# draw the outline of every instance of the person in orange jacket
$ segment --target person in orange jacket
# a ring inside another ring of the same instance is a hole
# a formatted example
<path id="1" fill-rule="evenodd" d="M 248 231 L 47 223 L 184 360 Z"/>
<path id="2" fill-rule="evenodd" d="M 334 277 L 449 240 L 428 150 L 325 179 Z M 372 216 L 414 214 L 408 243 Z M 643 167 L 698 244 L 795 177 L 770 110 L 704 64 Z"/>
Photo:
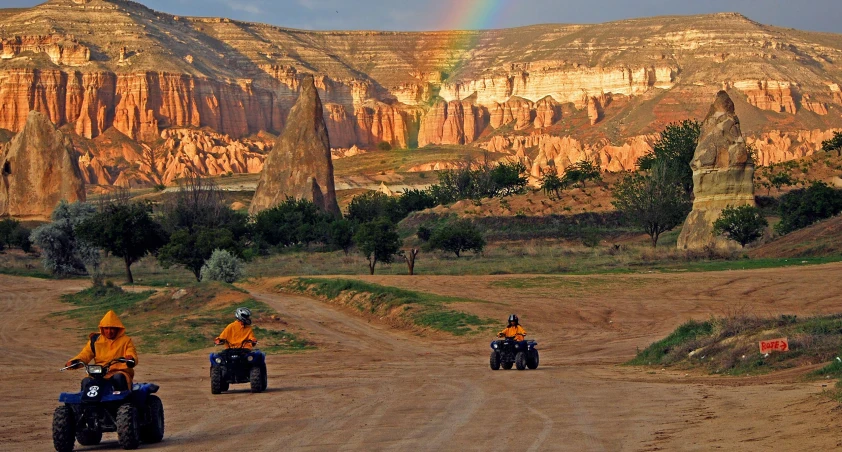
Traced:
<path id="1" fill-rule="evenodd" d="M 99 322 L 99 333 L 90 333 L 89 341 L 78 354 L 66 363 L 67 367 L 81 363 L 89 363 L 93 360 L 95 365 L 105 365 L 118 358 L 126 358 L 126 363 L 113 363 L 105 377 L 110 379 L 115 390 L 125 390 L 131 387 L 135 367 L 138 362 L 138 355 L 131 338 L 125 334 L 125 327 L 113 310 L 109 310 Z"/>
<path id="2" fill-rule="evenodd" d="M 519 320 L 517 314 L 511 314 L 508 319 L 508 326 L 500 332 L 498 333 L 498 337 L 503 338 L 509 338 L 513 337 L 517 341 L 523 341 L 527 333 L 524 328 L 519 325 Z"/>
<path id="3" fill-rule="evenodd" d="M 250 309 L 243 307 L 235 309 L 235 316 L 236 320 L 225 327 L 221 334 L 214 341 L 217 345 L 221 344 L 225 341 L 227 348 L 251 348 L 258 343 L 252 329 L 251 324 L 252 322 Z"/>

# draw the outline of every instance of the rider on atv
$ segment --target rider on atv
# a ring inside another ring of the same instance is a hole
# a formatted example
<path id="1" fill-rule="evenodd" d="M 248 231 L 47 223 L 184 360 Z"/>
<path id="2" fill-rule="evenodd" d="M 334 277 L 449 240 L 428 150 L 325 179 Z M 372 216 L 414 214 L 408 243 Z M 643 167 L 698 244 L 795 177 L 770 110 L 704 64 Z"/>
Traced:
<path id="1" fill-rule="evenodd" d="M 239 348 L 239 347 L 251 349 L 257 342 L 251 326 L 251 311 L 247 308 L 241 307 L 236 309 L 235 314 L 236 320 L 228 325 L 215 340 L 215 344 L 219 345 L 224 342 L 228 348 Z"/>
<path id="2" fill-rule="evenodd" d="M 110 309 L 99 322 L 99 333 L 90 333 L 89 341 L 77 355 L 66 363 L 67 367 L 83 363 L 88 364 L 93 360 L 96 365 L 105 365 L 119 358 L 125 358 L 126 363 L 113 363 L 104 378 L 110 378 L 115 390 L 125 390 L 131 387 L 138 354 L 130 337 L 125 334 L 125 328 L 115 312 Z"/>
<path id="3" fill-rule="evenodd" d="M 523 327 L 519 325 L 519 320 L 517 314 L 511 314 L 508 319 L 508 326 L 496 335 L 501 338 L 513 338 L 517 341 L 523 341 L 527 333 Z"/>

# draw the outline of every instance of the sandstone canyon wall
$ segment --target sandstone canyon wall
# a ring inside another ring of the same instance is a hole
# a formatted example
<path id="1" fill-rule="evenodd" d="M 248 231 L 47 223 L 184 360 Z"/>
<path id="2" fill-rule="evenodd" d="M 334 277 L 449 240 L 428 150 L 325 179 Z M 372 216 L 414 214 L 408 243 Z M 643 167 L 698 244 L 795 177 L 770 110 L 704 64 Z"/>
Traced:
<path id="1" fill-rule="evenodd" d="M 248 212 L 254 214 L 277 205 L 289 197 L 310 200 L 324 210 L 336 215 L 340 214 L 336 198 L 328 132 L 323 117 L 323 108 L 312 77 L 305 77 L 302 83 L 301 93 L 298 100 L 291 110 L 287 125 L 266 161 Z"/>
<path id="2" fill-rule="evenodd" d="M 0 216 L 8 215 L 19 218 L 41 220 L 48 219 L 55 206 L 62 200 L 70 202 L 85 200 L 84 184 L 77 162 L 77 155 L 68 137 L 58 130 L 45 115 L 33 111 L 27 116 L 27 120 L 23 128 L 0 152 Z"/>
<path id="3" fill-rule="evenodd" d="M 725 91 L 720 91 L 702 125 L 699 142 L 690 166 L 693 170 L 694 198 L 693 207 L 682 228 L 677 243 L 678 249 L 699 250 L 709 247 L 716 249 L 737 249 L 736 242 L 713 234 L 713 223 L 718 219 L 724 208 L 755 204 L 753 183 L 754 165 L 741 132 L 739 120 L 735 114 L 733 102 Z"/>

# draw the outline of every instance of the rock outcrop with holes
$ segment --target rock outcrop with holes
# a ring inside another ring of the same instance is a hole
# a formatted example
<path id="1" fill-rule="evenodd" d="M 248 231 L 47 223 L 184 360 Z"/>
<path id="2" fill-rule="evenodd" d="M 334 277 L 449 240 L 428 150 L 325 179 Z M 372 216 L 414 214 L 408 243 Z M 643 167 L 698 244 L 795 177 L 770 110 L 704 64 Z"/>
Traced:
<path id="1" fill-rule="evenodd" d="M 249 211 L 253 214 L 280 204 L 286 197 L 305 199 L 312 201 L 326 211 L 336 215 L 340 214 L 336 198 L 328 132 L 324 121 L 322 104 L 315 86 L 313 77 L 304 77 L 301 86 L 301 93 L 298 100 L 291 110 L 285 128 L 265 162 Z"/>
<path id="2" fill-rule="evenodd" d="M 713 234 L 713 224 L 720 216 L 724 208 L 730 206 L 755 205 L 753 182 L 754 164 L 742 135 L 739 118 L 735 115 L 734 104 L 725 91 L 720 91 L 703 122 L 697 147 L 691 165 L 693 171 L 694 197 L 693 208 L 685 221 L 678 239 L 677 245 L 679 249 L 700 250 L 709 247 L 715 249 L 735 249 L 739 246 L 735 242 Z"/>
<path id="3" fill-rule="evenodd" d="M 62 200 L 70 202 L 85 200 L 84 182 L 77 161 L 77 155 L 68 136 L 57 130 L 47 116 L 33 110 L 28 116 L 23 129 L 0 151 L 0 216 L 10 216 L 27 219 L 48 219 L 55 206 Z"/>

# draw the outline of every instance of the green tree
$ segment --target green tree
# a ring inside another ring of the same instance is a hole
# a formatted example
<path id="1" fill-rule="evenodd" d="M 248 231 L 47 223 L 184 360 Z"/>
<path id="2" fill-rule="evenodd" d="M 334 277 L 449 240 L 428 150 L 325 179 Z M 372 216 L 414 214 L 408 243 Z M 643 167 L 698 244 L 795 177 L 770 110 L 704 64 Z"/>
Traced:
<path id="1" fill-rule="evenodd" d="M 455 253 L 457 259 L 462 252 L 471 250 L 478 253 L 483 250 L 486 243 L 480 231 L 467 219 L 463 219 L 450 222 L 439 227 L 434 230 L 427 244 L 430 249 L 436 249 Z"/>
<path id="2" fill-rule="evenodd" d="M 68 203 L 63 199 L 51 214 L 51 222 L 40 226 L 34 229 L 29 238 L 41 251 L 44 268 L 59 277 L 90 273 L 96 282 L 99 274 L 100 254 L 97 247 L 79 237 L 74 230 L 76 226 L 96 214 L 96 209 L 93 205 L 79 202 Z"/>
<path id="3" fill-rule="evenodd" d="M 746 244 L 750 243 L 762 237 L 764 229 L 768 226 L 768 222 L 757 207 L 749 205 L 745 205 L 737 207 L 727 206 L 722 212 L 719 218 L 713 224 L 713 231 L 715 235 L 726 235 L 728 238 L 737 242 L 744 248 Z"/>
<path id="4" fill-rule="evenodd" d="M 401 245 L 401 241 L 393 223 L 385 218 L 378 218 L 376 220 L 359 225 L 358 229 L 353 239 L 361 253 L 368 259 L 370 274 L 374 275 L 375 267 L 377 262 L 388 263 L 392 262 Z"/>
<path id="5" fill-rule="evenodd" d="M 483 194 L 489 197 L 502 196 L 504 197 L 524 192 L 528 180 L 526 176 L 527 170 L 526 166 L 520 162 L 513 162 L 509 163 L 501 162 L 492 168 L 490 172 L 490 187 L 488 192 Z"/>
<path id="6" fill-rule="evenodd" d="M 334 219 L 332 215 L 325 212 L 312 202 L 304 199 L 287 198 L 277 206 L 259 212 L 253 219 L 252 229 L 256 239 L 272 246 L 288 246 L 300 244 L 308 245 L 312 242 L 322 241 L 327 242 L 328 226 Z"/>
<path id="7" fill-rule="evenodd" d="M 842 156 L 842 132 L 834 132 L 834 136 L 830 139 L 826 140 L 822 142 L 822 150 L 825 152 L 830 152 L 835 151 L 838 156 Z"/>
<path id="8" fill-rule="evenodd" d="M 435 207 L 437 204 L 435 197 L 428 190 L 408 189 L 398 198 L 398 204 L 404 216 L 405 216 L 412 212 L 421 211 L 428 208 Z"/>
<path id="9" fill-rule="evenodd" d="M 354 223 L 346 219 L 343 218 L 334 220 L 329 226 L 328 239 L 328 244 L 336 248 L 342 249 L 347 256 L 354 243 Z"/>
<path id="10" fill-rule="evenodd" d="M 786 234 L 795 230 L 803 228 L 823 219 L 839 214 L 842 210 L 842 190 L 835 189 L 822 182 L 814 182 L 807 188 L 794 190 L 782 196 L 779 201 L 779 212 L 782 220 L 774 227 L 779 234 Z"/>
<path id="11" fill-rule="evenodd" d="M 550 167 L 542 173 L 541 182 L 541 188 L 548 197 L 558 199 L 560 198 L 560 192 L 565 188 L 561 178 L 558 175 L 558 170 L 553 166 Z"/>
<path id="12" fill-rule="evenodd" d="M 2 250 L 4 246 L 11 249 L 14 235 L 14 231 L 20 227 L 20 222 L 14 219 L 9 218 L 7 219 L 0 220 L 0 250 Z"/>
<path id="13" fill-rule="evenodd" d="M 236 255 L 240 248 L 235 240 L 231 231 L 224 229 L 200 228 L 192 232 L 187 229 L 176 230 L 170 237 L 168 242 L 158 251 L 158 260 L 165 269 L 173 265 L 180 265 L 192 272 L 197 281 L 201 281 L 201 270 L 207 259 L 211 257 L 213 251 L 219 249 L 229 251 Z"/>
<path id="14" fill-rule="evenodd" d="M 592 162 L 589 160 L 583 160 L 565 168 L 561 183 L 563 188 L 569 187 L 569 186 L 581 184 L 582 187 L 585 187 L 585 183 L 590 180 L 597 181 L 602 181 L 601 169 L 598 162 Z"/>
<path id="15" fill-rule="evenodd" d="M 398 199 L 376 191 L 370 191 L 354 197 L 349 205 L 347 218 L 352 221 L 359 224 L 371 222 L 379 218 L 384 218 L 393 223 L 397 223 L 407 215 L 402 208 Z"/>
<path id="16" fill-rule="evenodd" d="M 665 165 L 655 164 L 647 174 L 634 173 L 628 174 L 618 183 L 613 192 L 614 199 L 612 202 L 628 221 L 644 230 L 651 238 L 652 246 L 656 247 L 658 239 L 661 233 L 668 231 L 681 224 L 693 206 L 683 186 L 670 175 Z"/>
<path id="17" fill-rule="evenodd" d="M 131 265 L 146 255 L 155 252 L 167 242 L 166 234 L 161 225 L 154 220 L 151 215 L 152 208 L 150 204 L 144 203 L 108 203 L 103 206 L 100 211 L 77 226 L 75 230 L 80 238 L 123 259 L 128 283 L 134 283 L 131 271 Z"/>
<path id="18" fill-rule="evenodd" d="M 654 144 L 652 152 L 638 159 L 638 167 L 642 170 L 651 170 L 657 163 L 665 167 L 669 178 L 677 179 L 687 194 L 692 193 L 693 188 L 692 171 L 690 164 L 694 156 L 701 129 L 701 123 L 694 120 L 685 120 L 678 123 L 670 123 L 661 134 L 659 140 Z"/>

